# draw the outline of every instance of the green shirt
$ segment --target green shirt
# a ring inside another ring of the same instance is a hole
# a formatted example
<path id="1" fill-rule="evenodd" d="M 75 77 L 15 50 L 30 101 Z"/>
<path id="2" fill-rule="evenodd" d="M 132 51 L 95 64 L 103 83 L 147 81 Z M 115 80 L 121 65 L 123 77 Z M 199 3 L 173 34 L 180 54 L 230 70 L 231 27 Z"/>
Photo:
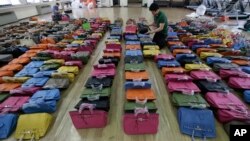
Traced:
<path id="1" fill-rule="evenodd" d="M 161 31 L 160 32 L 166 35 L 167 35 L 168 29 L 168 21 L 166 16 L 162 11 L 158 11 L 160 12 L 155 16 L 154 17 L 154 21 L 158 28 L 160 25 L 160 23 L 165 23 L 163 30 Z"/>

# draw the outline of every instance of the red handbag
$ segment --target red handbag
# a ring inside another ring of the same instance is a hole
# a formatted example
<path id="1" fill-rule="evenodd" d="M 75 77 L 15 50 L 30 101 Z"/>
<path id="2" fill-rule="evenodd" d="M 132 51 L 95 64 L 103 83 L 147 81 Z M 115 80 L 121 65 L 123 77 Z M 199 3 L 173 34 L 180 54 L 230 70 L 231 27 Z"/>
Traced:
<path id="1" fill-rule="evenodd" d="M 74 126 L 78 129 L 89 128 L 102 128 L 106 126 L 107 124 L 107 112 L 101 110 L 97 110 L 93 109 L 96 107 L 92 104 L 84 103 L 80 105 L 79 111 L 70 111 L 69 113 Z M 84 109 L 88 109 L 89 110 L 84 110 Z"/>
<path id="2" fill-rule="evenodd" d="M 156 134 L 158 130 L 159 120 L 159 115 L 156 113 L 149 113 L 147 109 L 148 108 L 137 108 L 136 107 L 134 115 L 133 113 L 125 113 L 125 115 L 123 117 L 123 128 L 125 133 L 128 134 L 132 135 L 141 134 Z"/>

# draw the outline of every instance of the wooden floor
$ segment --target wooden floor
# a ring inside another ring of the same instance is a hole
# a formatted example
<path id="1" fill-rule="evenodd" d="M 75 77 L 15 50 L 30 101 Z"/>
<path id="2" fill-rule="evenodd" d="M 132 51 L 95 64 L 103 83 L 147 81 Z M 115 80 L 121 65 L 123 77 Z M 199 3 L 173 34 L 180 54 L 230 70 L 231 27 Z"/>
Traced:
<path id="1" fill-rule="evenodd" d="M 85 83 L 90 74 L 92 67 L 102 55 L 102 51 L 104 47 L 104 41 L 108 35 L 107 33 L 103 40 L 99 44 L 97 49 L 94 53 L 89 62 L 78 76 L 76 81 L 62 94 L 62 98 L 59 103 L 57 112 L 53 114 L 55 119 L 50 129 L 44 138 L 40 139 L 44 141 L 191 141 L 190 137 L 180 133 L 177 121 L 177 110 L 171 103 L 169 99 L 169 95 L 167 91 L 161 74 L 155 64 L 152 60 L 145 60 L 147 66 L 147 70 L 150 74 L 150 78 L 153 85 L 153 89 L 157 96 L 156 102 L 160 116 L 159 132 L 155 135 L 126 135 L 123 131 L 122 125 L 123 105 L 125 100 L 124 85 L 124 67 L 123 56 L 117 68 L 117 74 L 114 80 L 114 83 L 111 100 L 111 108 L 109 114 L 109 123 L 104 129 L 88 129 L 76 130 L 72 124 L 71 120 L 68 113 L 70 110 L 74 110 L 74 106 L 80 99 L 79 97 L 83 89 Z M 118 17 L 122 17 L 125 22 L 127 18 L 132 18 L 145 17 L 151 22 L 153 18 L 147 8 L 135 7 L 130 8 L 102 8 L 90 11 L 82 10 L 84 17 L 88 18 L 97 16 L 110 18 L 112 21 Z M 161 9 L 167 14 L 169 21 L 179 21 L 187 14 L 191 12 L 190 10 L 182 9 L 166 8 L 168 9 Z M 217 138 L 210 140 L 217 141 L 228 141 L 229 139 L 222 126 L 216 121 Z M 49 17 L 48 15 L 40 17 L 43 18 Z M 9 138 L 8 141 L 14 140 L 14 138 Z M 162 52 L 166 52 L 166 50 L 162 50 Z"/>

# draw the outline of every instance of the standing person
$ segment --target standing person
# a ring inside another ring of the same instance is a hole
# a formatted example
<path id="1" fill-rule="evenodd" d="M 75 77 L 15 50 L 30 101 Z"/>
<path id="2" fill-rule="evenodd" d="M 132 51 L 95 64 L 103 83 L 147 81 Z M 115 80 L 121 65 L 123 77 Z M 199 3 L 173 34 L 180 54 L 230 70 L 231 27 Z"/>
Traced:
<path id="1" fill-rule="evenodd" d="M 153 38 L 153 42 L 154 42 L 161 48 L 163 48 L 166 44 L 166 40 L 165 40 L 167 36 L 168 28 L 168 21 L 166 16 L 163 12 L 159 10 L 159 6 L 155 3 L 152 3 L 149 8 L 149 9 L 152 13 L 154 17 L 154 22 L 148 26 L 152 26 L 154 27 L 151 31 L 147 32 L 147 34 L 151 34 L 155 33 L 154 37 Z"/>
<path id="2" fill-rule="evenodd" d="M 56 2 L 56 6 L 55 4 L 52 8 L 52 20 L 56 23 L 58 23 L 58 21 L 61 21 L 62 16 L 59 10 L 59 5 L 61 4 L 57 3 Z"/>

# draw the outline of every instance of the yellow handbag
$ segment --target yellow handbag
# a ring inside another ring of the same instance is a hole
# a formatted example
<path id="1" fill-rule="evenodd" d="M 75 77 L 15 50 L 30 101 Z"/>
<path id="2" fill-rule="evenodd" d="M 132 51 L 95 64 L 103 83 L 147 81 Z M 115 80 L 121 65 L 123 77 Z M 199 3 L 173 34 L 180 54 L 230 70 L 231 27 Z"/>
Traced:
<path id="1" fill-rule="evenodd" d="M 144 45 L 143 49 L 145 50 L 149 50 L 153 49 L 158 50 L 160 49 L 158 45 Z"/>
<path id="2" fill-rule="evenodd" d="M 6 76 L 2 77 L 3 82 L 10 83 L 23 83 L 27 81 L 27 80 L 31 78 L 29 77 L 13 77 Z"/>
<path id="3" fill-rule="evenodd" d="M 219 53 L 211 52 L 201 52 L 200 54 L 200 58 L 203 59 L 207 58 L 208 57 L 221 57 L 223 56 Z"/>
<path id="4" fill-rule="evenodd" d="M 79 68 L 76 66 L 64 66 L 60 67 L 57 71 L 60 73 L 72 73 L 76 75 L 79 73 Z"/>
<path id="5" fill-rule="evenodd" d="M 210 70 L 211 68 L 205 64 L 185 64 L 185 68 L 187 71 L 196 70 Z"/>
<path id="6" fill-rule="evenodd" d="M 65 61 L 64 59 L 52 59 L 45 61 L 44 64 L 53 64 L 54 63 L 64 65 Z"/>
<path id="7" fill-rule="evenodd" d="M 35 139 L 37 140 L 45 135 L 53 119 L 52 115 L 51 115 L 47 113 L 37 113 L 33 114 L 24 114 L 20 116 L 18 120 L 16 129 L 14 137 L 17 139 L 23 140 L 24 139 L 29 139 L 33 140 Z"/>
<path id="8" fill-rule="evenodd" d="M 67 78 L 71 81 L 69 82 L 73 82 L 75 78 L 75 75 L 72 73 L 66 73 L 54 72 L 56 73 L 52 73 L 51 77 L 52 75 L 52 78 Z"/>
<path id="9" fill-rule="evenodd" d="M 160 51 L 159 50 L 151 49 L 149 50 L 143 50 L 144 57 L 145 56 L 150 56 L 148 57 L 153 56 L 160 54 Z"/>
<path id="10" fill-rule="evenodd" d="M 85 42 L 82 40 L 74 40 L 74 41 L 70 43 L 72 44 L 83 44 Z"/>

